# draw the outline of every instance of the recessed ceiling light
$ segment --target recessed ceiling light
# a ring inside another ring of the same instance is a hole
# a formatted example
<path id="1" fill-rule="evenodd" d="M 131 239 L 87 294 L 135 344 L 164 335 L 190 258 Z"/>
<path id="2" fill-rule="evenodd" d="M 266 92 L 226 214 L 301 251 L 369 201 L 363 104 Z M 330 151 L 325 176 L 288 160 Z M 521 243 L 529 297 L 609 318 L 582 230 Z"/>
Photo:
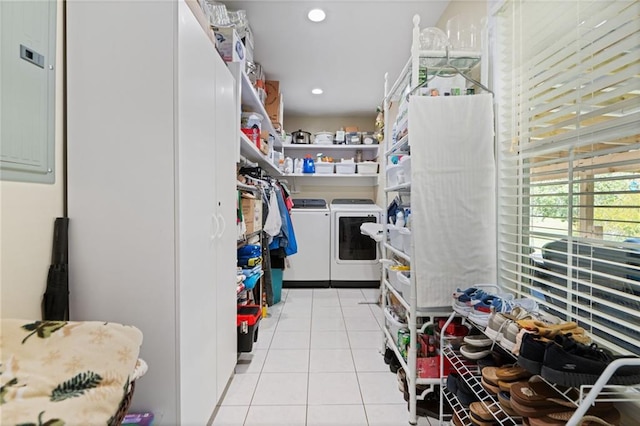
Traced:
<path id="1" fill-rule="evenodd" d="M 308 16 L 309 19 L 314 22 L 319 22 L 323 21 L 326 17 L 326 16 L 325 12 L 321 9 L 313 9 L 309 11 Z"/>
<path id="2" fill-rule="evenodd" d="M 310 92 L 315 95 L 319 95 L 323 93 L 323 90 L 319 88 L 315 88 Z"/>

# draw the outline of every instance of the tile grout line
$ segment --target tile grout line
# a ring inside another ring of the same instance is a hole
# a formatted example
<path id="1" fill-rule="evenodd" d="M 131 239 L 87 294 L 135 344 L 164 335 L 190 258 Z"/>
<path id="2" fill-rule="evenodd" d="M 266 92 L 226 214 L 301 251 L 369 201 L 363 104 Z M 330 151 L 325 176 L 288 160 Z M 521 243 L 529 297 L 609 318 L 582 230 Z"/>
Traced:
<path id="1" fill-rule="evenodd" d="M 315 294 L 315 290 L 311 290 L 312 292 L 310 314 L 309 339 L 308 349 L 309 353 L 308 357 L 307 376 L 307 393 L 305 411 L 305 425 L 308 425 L 309 419 L 309 407 L 310 385 L 311 347 L 311 342 L 313 326 L 313 310 Z"/>
<path id="2" fill-rule="evenodd" d="M 280 318 L 282 313 L 281 309 L 277 316 L 277 319 L 274 318 L 275 322 L 276 322 L 272 336 L 268 346 L 265 350 L 266 351 L 264 360 L 260 369 L 258 373 L 258 379 L 251 398 L 243 423 L 244 426 L 247 421 L 249 416 L 249 412 L 250 412 L 253 405 L 253 401 L 255 397 L 258 385 L 260 382 L 265 364 L 270 351 L 272 342 L 275 337 L 275 333 L 279 324 Z M 286 296 L 283 301 L 281 300 L 283 304 L 283 308 L 286 303 Z"/>
<path id="3" fill-rule="evenodd" d="M 353 349 L 351 343 L 351 339 L 348 332 L 344 315 L 342 300 L 339 294 L 339 301 L 341 309 L 343 322 L 345 323 L 345 330 L 349 344 L 349 348 L 354 368 L 355 375 L 362 404 L 362 408 L 364 412 L 365 418 L 367 425 L 369 425 L 369 421 L 367 412 L 362 393 L 362 389 L 357 369 L 355 358 L 353 353 Z M 360 290 L 361 293 L 364 297 L 364 293 Z"/>

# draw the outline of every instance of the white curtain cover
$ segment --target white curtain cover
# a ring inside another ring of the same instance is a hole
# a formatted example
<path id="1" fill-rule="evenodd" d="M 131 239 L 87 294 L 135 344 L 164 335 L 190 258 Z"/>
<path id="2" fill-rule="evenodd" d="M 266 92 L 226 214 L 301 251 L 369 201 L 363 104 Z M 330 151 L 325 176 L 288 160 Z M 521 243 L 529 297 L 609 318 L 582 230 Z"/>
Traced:
<path id="1" fill-rule="evenodd" d="M 491 94 L 478 95 L 439 97 L 413 96 L 410 101 L 409 116 L 409 132 L 411 144 L 412 169 L 411 173 L 412 187 L 411 208 L 414 245 L 411 261 L 417 285 L 418 308 L 433 308 L 450 307 L 455 288 L 466 288 L 478 283 L 496 283 L 496 173 L 494 149 L 494 121 Z"/>

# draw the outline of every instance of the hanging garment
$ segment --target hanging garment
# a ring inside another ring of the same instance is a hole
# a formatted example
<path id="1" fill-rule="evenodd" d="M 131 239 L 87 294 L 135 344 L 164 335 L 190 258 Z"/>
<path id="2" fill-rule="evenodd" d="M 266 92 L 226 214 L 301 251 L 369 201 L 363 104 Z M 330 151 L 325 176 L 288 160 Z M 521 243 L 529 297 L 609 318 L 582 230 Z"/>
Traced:
<path id="1" fill-rule="evenodd" d="M 287 256 L 297 253 L 297 243 L 293 226 L 289 213 L 286 207 L 282 191 L 278 188 L 276 188 L 276 194 L 282 222 L 281 231 L 273 240 L 269 247 L 272 251 L 278 248 L 283 248 Z"/>
<path id="2" fill-rule="evenodd" d="M 272 188 L 269 195 L 268 209 L 268 213 L 263 227 L 264 232 L 266 232 L 268 236 L 268 245 L 272 242 L 274 237 L 278 235 L 281 231 L 282 223 L 282 217 L 280 211 L 278 200 L 275 189 Z"/>

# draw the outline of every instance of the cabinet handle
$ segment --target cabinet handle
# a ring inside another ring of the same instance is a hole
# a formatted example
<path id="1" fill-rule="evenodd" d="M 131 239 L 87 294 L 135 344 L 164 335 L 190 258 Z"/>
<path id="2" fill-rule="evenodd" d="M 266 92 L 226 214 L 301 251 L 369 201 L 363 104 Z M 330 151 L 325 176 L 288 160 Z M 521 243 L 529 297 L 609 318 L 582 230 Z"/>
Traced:
<path id="1" fill-rule="evenodd" d="M 218 223 L 222 222 L 222 227 L 219 227 L 220 233 L 216 236 L 220 239 L 226 230 L 226 222 L 223 215 L 219 213 L 218 212 L 219 219 Z"/>
<path id="2" fill-rule="evenodd" d="M 213 243 L 217 235 L 220 225 L 217 217 L 216 214 L 212 214 L 211 217 L 211 228 L 210 239 Z"/>

